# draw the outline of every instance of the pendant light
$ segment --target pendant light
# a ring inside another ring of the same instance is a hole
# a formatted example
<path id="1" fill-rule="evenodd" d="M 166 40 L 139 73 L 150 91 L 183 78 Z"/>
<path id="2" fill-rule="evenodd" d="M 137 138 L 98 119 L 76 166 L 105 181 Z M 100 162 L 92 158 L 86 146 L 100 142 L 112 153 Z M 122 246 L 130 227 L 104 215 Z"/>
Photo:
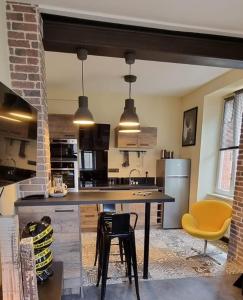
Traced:
<path id="1" fill-rule="evenodd" d="M 125 100 L 125 104 L 124 111 L 121 116 L 119 126 L 119 132 L 131 133 L 134 132 L 140 132 L 140 125 L 138 116 L 136 112 L 136 108 L 134 104 L 134 99 L 131 98 L 131 84 L 135 82 L 136 82 L 137 77 L 136 76 L 131 74 L 131 65 L 134 64 L 135 60 L 135 54 L 131 52 L 129 52 L 125 54 L 125 60 L 126 62 L 129 66 L 129 75 L 125 75 L 124 78 L 125 82 L 129 82 L 129 98 Z"/>
<path id="2" fill-rule="evenodd" d="M 89 111 L 88 106 L 88 97 L 86 96 L 84 96 L 84 74 L 83 69 L 84 71 L 83 64 L 84 62 L 87 58 L 88 53 L 86 49 L 79 49 L 77 53 L 77 57 L 82 61 L 82 96 L 79 96 L 79 106 L 77 110 L 74 115 L 74 119 L 73 122 L 74 124 L 83 125 L 91 125 L 95 124 L 92 113 Z"/>

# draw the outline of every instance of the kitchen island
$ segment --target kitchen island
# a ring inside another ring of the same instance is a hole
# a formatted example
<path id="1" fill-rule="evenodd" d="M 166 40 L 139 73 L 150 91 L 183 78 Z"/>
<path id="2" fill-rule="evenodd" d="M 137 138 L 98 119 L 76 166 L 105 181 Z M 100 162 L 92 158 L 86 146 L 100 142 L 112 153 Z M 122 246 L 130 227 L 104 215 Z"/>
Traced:
<path id="1" fill-rule="evenodd" d="M 104 204 L 116 204 L 143 203 L 145 207 L 144 246 L 144 252 L 143 279 L 148 279 L 149 252 L 150 218 L 151 203 L 157 203 L 174 202 L 174 198 L 157 191 L 144 191 L 121 190 L 117 191 L 93 191 L 73 193 L 68 193 L 64 198 L 54 198 L 50 197 L 45 199 L 38 199 L 19 200 L 14 203 L 20 220 L 20 228 L 30 221 L 41 219 L 42 215 L 48 215 L 51 217 L 54 230 L 55 241 L 54 246 L 54 254 L 55 258 L 64 263 L 64 289 L 69 289 L 68 293 L 74 293 L 75 288 L 82 287 L 82 267 L 80 263 L 82 255 L 80 247 L 81 243 L 80 218 L 80 213 L 79 206 L 82 210 L 82 205 L 93 204 L 91 205 Z"/>

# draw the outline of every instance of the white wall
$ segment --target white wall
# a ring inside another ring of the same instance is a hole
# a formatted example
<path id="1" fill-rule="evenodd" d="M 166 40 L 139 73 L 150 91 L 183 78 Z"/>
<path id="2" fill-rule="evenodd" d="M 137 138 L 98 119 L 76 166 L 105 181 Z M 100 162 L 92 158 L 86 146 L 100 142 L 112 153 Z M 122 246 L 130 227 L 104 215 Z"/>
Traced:
<path id="1" fill-rule="evenodd" d="M 234 91 L 243 87 L 243 70 L 233 70 L 211 81 L 200 88 L 194 91 L 190 94 L 182 98 L 182 111 L 198 106 L 198 115 L 197 138 L 196 145 L 189 147 L 182 147 L 180 152 L 182 157 L 191 159 L 192 164 L 191 175 L 190 204 L 200 199 L 209 192 L 209 188 L 208 184 L 205 184 L 205 180 L 208 170 L 208 165 L 205 165 L 205 160 L 207 156 L 208 146 L 204 143 L 207 143 L 207 136 L 209 135 L 210 129 L 207 124 L 212 121 L 213 117 L 210 110 L 215 110 L 218 105 L 210 107 L 209 101 L 216 97 L 214 101 L 219 101 L 217 97 L 223 97 L 233 92 Z M 209 136 L 209 140 L 215 145 L 217 146 L 218 140 L 213 143 L 213 136 Z M 217 116 L 219 123 L 220 116 Z"/>
<path id="2" fill-rule="evenodd" d="M 5 6 L 6 4 L 5 0 L 0 0 L 0 81 L 2 81 L 5 85 L 10 86 L 10 81 L 9 60 L 9 52 L 7 38 L 6 12 Z M 5 187 L 2 195 L 0 199 L 0 213 L 3 214 L 11 214 L 14 212 L 14 208 L 13 204 L 17 197 L 16 185 L 12 185 Z"/>
<path id="3" fill-rule="evenodd" d="M 155 97 L 135 96 L 135 103 L 140 120 L 142 126 L 150 126 L 158 128 L 158 143 L 155 149 L 148 150 L 146 154 L 138 158 L 136 153 L 130 154 L 130 167 L 126 168 L 122 168 L 123 157 L 118 148 L 114 148 L 114 128 L 118 125 L 120 116 L 124 107 L 125 96 L 120 94 L 95 94 L 89 93 L 89 107 L 92 112 L 97 123 L 107 123 L 111 124 L 111 135 L 109 157 L 109 168 L 120 168 L 120 173 L 110 173 L 109 176 L 120 177 L 127 177 L 131 168 L 138 168 L 141 172 L 141 176 L 145 176 L 145 172 L 148 171 L 150 176 L 155 176 L 156 160 L 160 158 L 160 149 L 165 148 L 168 150 L 174 151 L 176 157 L 179 155 L 180 146 L 181 124 L 182 120 L 181 113 L 181 102 L 179 98 L 169 97 Z M 73 114 L 77 108 L 78 102 L 77 100 L 48 100 L 48 107 L 49 113 L 60 113 Z M 66 92 L 66 94 L 61 96 L 58 92 L 49 90 L 48 93 L 48 98 L 55 99 L 59 98 L 70 99 L 77 99 L 78 95 L 73 95 L 72 92 Z"/>
<path id="4" fill-rule="evenodd" d="M 197 199 L 205 199 L 210 194 L 215 193 L 216 179 L 217 175 L 218 159 L 220 144 L 219 146 L 221 132 L 221 128 L 222 118 L 224 103 L 224 98 L 220 95 L 211 95 L 205 97 L 203 111 L 203 115 L 201 141 L 201 147 L 199 169 L 199 175 L 198 194 Z"/>

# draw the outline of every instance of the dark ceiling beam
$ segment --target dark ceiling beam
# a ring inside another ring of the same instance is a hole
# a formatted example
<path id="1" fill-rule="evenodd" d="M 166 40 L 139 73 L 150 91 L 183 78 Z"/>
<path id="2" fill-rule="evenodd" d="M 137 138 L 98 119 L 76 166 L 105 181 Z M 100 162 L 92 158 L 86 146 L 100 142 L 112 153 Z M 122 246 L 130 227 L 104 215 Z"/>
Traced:
<path id="1" fill-rule="evenodd" d="M 231 68 L 243 68 L 243 39 L 230 37 L 173 31 L 132 26 L 101 22 L 46 14 L 42 14 L 43 20 L 44 40 L 44 46 L 45 50 L 50 51 L 72 53 L 76 53 L 77 49 L 81 47 L 85 47 L 91 55 L 107 56 L 112 57 L 124 57 L 124 53 L 128 51 L 135 51 L 137 59 L 159 61 L 191 64 Z"/>

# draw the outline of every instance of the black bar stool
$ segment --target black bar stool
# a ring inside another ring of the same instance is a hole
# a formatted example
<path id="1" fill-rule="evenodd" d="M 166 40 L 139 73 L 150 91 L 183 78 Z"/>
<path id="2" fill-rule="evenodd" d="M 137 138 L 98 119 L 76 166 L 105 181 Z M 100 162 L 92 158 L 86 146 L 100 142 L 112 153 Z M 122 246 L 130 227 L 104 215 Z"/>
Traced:
<path id="1" fill-rule="evenodd" d="M 108 223 L 110 220 L 110 216 L 115 213 L 116 213 L 116 205 L 114 204 L 103 204 L 103 212 L 100 213 L 98 219 L 97 226 L 96 245 L 96 250 L 95 257 L 94 266 L 96 266 L 98 258 L 99 252 L 99 248 L 101 236 L 101 228 L 102 224 L 101 223 L 101 219 L 104 220 L 104 217 Z M 123 265 L 123 250 L 121 241 L 118 238 L 119 242 L 118 244 L 112 244 L 115 245 L 119 245 L 119 249 L 121 262 Z"/>
<path id="2" fill-rule="evenodd" d="M 123 213 L 121 214 L 114 214 L 110 215 L 109 221 L 106 221 L 106 216 L 104 215 L 101 216 L 101 236 L 99 248 L 99 261 L 98 266 L 97 287 L 98 287 L 101 279 L 101 300 L 105 299 L 107 277 L 108 273 L 109 258 L 110 254 L 111 242 L 114 238 L 118 238 L 122 243 L 125 255 L 126 261 L 126 275 L 129 279 L 129 283 L 132 284 L 132 279 L 134 276 L 137 299 L 140 300 L 138 280 L 137 263 L 136 251 L 135 236 L 134 230 L 136 226 L 138 215 L 135 213 Z M 135 215 L 135 221 L 133 228 L 130 224 L 131 215 Z M 133 275 L 132 275 L 132 266 L 133 268 Z"/>

